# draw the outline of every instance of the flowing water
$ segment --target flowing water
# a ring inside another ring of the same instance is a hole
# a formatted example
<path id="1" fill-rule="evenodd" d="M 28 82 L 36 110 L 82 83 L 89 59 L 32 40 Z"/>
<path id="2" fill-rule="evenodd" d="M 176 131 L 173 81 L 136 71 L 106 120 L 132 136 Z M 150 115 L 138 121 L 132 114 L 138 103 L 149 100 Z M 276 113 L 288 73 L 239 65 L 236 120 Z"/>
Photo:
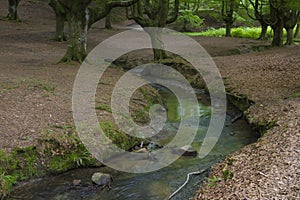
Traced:
<path id="1" fill-rule="evenodd" d="M 245 120 L 241 119 L 232 124 L 230 121 L 238 112 L 229 106 L 229 114 L 227 115 L 224 129 L 218 142 L 209 155 L 202 159 L 198 157 L 182 157 L 169 166 L 154 172 L 142 174 L 134 174 L 116 171 L 107 167 L 99 168 L 79 169 L 73 170 L 57 176 L 44 178 L 30 182 L 21 187 L 17 188 L 11 195 L 11 199 L 32 199 L 36 200 L 43 199 L 83 199 L 116 200 L 130 199 L 131 200 L 159 200 L 166 199 L 179 187 L 183 184 L 188 173 L 205 169 L 224 158 L 224 156 L 237 150 L 248 144 L 257 140 L 257 134 L 253 133 Z M 167 90 L 160 88 L 166 102 L 168 121 L 159 137 L 153 139 L 163 145 L 169 142 L 176 132 L 181 116 L 187 119 L 194 114 L 193 110 L 193 105 L 185 111 L 180 110 L 176 97 Z M 200 103 L 200 120 L 198 132 L 192 144 L 193 147 L 198 150 L 204 138 L 210 119 L 210 107 Z M 201 184 L 208 172 L 198 175 L 193 175 L 187 185 L 177 194 L 172 199 L 184 200 L 192 197 Z M 109 173 L 113 176 L 114 180 L 110 191 L 92 188 L 91 177 L 93 173 L 99 171 Z M 76 187 L 72 186 L 72 180 L 79 179 L 83 182 L 80 187 Z"/>

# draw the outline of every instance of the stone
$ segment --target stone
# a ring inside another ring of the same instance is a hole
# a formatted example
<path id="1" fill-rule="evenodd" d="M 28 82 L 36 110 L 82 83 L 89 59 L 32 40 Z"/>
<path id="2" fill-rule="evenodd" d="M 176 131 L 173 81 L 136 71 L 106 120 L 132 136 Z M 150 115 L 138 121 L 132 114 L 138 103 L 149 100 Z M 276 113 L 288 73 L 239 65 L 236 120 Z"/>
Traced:
<path id="1" fill-rule="evenodd" d="M 73 182 L 73 186 L 80 186 L 81 184 L 81 180 L 79 178 L 78 180 L 77 179 L 73 180 L 72 184 Z"/>
<path id="2" fill-rule="evenodd" d="M 148 153 L 148 152 L 147 148 L 140 148 L 138 149 L 134 149 L 133 152 L 136 153 Z"/>
<path id="3" fill-rule="evenodd" d="M 102 187 L 103 188 L 107 188 L 109 190 L 111 188 L 111 184 L 113 180 L 112 176 L 109 174 L 104 173 L 100 172 L 95 172 L 92 176 L 92 182 L 97 185 Z"/>
<path id="4" fill-rule="evenodd" d="M 190 145 L 187 145 L 180 147 L 178 151 L 179 154 L 182 154 L 182 156 L 195 156 L 197 155 L 197 151 Z"/>

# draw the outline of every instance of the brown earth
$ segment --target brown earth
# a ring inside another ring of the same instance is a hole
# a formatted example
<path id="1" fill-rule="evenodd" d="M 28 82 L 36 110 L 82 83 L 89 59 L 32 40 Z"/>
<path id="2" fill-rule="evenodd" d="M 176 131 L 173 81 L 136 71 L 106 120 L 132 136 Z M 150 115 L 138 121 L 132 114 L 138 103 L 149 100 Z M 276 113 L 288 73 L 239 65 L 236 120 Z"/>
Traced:
<path id="1" fill-rule="evenodd" d="M 299 145 L 300 131 L 299 120 L 300 112 L 299 97 L 292 97 L 296 92 L 300 92 L 300 46 L 294 46 L 260 52 L 252 52 L 254 46 L 260 46 L 263 42 L 248 39 L 232 38 L 195 37 L 207 50 L 213 57 L 227 83 L 233 92 L 246 95 L 256 103 L 246 112 L 250 122 L 276 122 L 276 126 L 270 130 L 256 143 L 248 146 L 230 156 L 223 162 L 213 167 L 212 174 L 221 179 L 224 167 L 233 173 L 233 178 L 226 181 L 219 182 L 214 186 L 204 185 L 198 192 L 195 199 L 299 199 L 300 179 Z M 0 149 L 8 151 L 15 147 L 24 147 L 36 144 L 36 139 L 40 137 L 45 130 L 52 129 L 59 133 L 61 129 L 54 129 L 57 125 L 61 126 L 73 124 L 71 104 L 73 82 L 80 64 L 55 64 L 64 55 L 67 43 L 59 43 L 51 40 L 55 31 L 55 16 L 46 1 L 32 1 L 22 0 L 19 7 L 19 12 L 22 22 L 18 23 L 0 20 L 0 120 Z M 99 22 L 89 31 L 89 46 L 90 50 L 100 42 L 123 30 L 103 30 L 103 22 Z M 108 72 L 107 81 L 122 74 L 119 69 L 113 68 Z M 6 2 L 0 1 L 0 15 L 6 16 Z M 101 95 L 110 96 L 104 90 Z M 269 43 L 264 41 L 264 45 Z"/>

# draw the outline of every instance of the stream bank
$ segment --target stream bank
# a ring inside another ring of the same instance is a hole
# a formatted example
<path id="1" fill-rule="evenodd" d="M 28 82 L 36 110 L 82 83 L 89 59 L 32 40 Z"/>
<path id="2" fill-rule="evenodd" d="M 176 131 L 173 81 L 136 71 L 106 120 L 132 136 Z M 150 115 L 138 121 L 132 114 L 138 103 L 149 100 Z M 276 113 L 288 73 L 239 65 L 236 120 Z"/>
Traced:
<path id="1" fill-rule="evenodd" d="M 217 144 L 213 150 L 209 155 L 202 159 L 198 157 L 182 157 L 169 166 L 154 172 L 142 174 L 132 174 L 117 171 L 108 167 L 80 169 L 70 171 L 59 176 L 44 178 L 35 182 L 27 184 L 22 187 L 18 188 L 11 194 L 12 198 L 41 199 L 104 199 L 133 199 L 137 200 L 148 199 L 165 199 L 183 183 L 188 173 L 209 168 L 213 164 L 223 159 L 226 155 L 235 151 L 250 143 L 254 142 L 257 139 L 248 125 L 245 120 L 239 119 L 235 123 L 231 123 L 231 119 L 239 112 L 230 105 L 229 114 L 226 119 L 226 125 Z M 163 145 L 168 143 L 172 139 L 176 133 L 181 119 L 187 120 L 195 115 L 195 111 L 192 104 L 188 110 L 180 110 L 176 97 L 169 91 L 163 88 L 159 87 L 160 94 L 163 98 L 168 111 L 168 121 L 161 133 L 158 136 L 151 138 L 156 142 Z M 201 118 L 198 128 L 198 132 L 192 144 L 193 148 L 198 149 L 203 141 L 210 119 L 210 108 L 209 104 L 200 104 L 201 116 L 196 116 Z M 114 178 L 112 185 L 112 189 L 109 191 L 98 189 L 92 189 L 91 180 L 92 173 L 99 171 L 111 174 Z M 192 176 L 189 185 L 172 198 L 180 200 L 192 197 L 195 191 L 205 179 L 206 173 L 204 173 L 199 176 Z M 78 187 L 72 187 L 73 180 L 81 180 L 82 184 Z M 207 98 L 203 91 L 199 90 L 199 94 L 202 100 Z M 224 175 L 224 179 L 230 178 L 230 174 Z M 123 157 L 117 157 L 116 160 L 128 159 Z M 189 99 L 184 100 L 189 102 Z"/>
<path id="2" fill-rule="evenodd" d="M 300 183 L 299 169 L 300 129 L 299 121 L 300 117 L 300 99 L 299 92 L 300 74 L 299 67 L 300 59 L 299 55 L 300 51 L 300 46 L 293 46 L 277 49 L 272 49 L 263 52 L 232 56 L 226 59 L 218 58 L 214 59 L 227 83 L 226 87 L 233 94 L 244 94 L 236 96 L 246 96 L 255 103 L 243 113 L 250 123 L 258 125 L 262 131 L 262 136 L 256 143 L 249 145 L 238 151 L 230 155 L 223 161 L 213 166 L 209 178 L 213 180 L 214 176 L 217 184 L 211 185 L 208 181 L 198 190 L 195 199 L 299 199 Z M 220 178 L 225 170 L 233 173 L 233 178 L 225 181 Z M 227 160 L 231 161 L 229 164 Z"/>

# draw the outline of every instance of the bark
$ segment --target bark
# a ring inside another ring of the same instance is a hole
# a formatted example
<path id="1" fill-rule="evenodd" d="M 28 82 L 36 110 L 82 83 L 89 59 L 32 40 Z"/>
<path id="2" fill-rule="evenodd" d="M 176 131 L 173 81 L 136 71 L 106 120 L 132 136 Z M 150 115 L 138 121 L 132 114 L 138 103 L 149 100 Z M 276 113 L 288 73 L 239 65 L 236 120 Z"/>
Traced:
<path id="1" fill-rule="evenodd" d="M 161 36 L 160 29 L 153 29 L 153 28 L 150 30 L 146 28 L 143 29 L 149 34 L 151 41 L 154 57 L 154 61 L 158 61 L 167 57 L 167 55 L 164 49 L 164 44 L 161 38 Z"/>
<path id="2" fill-rule="evenodd" d="M 90 27 L 96 22 L 102 19 L 107 16 L 114 7 L 127 7 L 132 5 L 139 1 L 139 0 L 130 0 L 126 1 L 114 1 L 107 3 L 101 8 L 89 8 L 90 15 L 89 26 Z"/>
<path id="3" fill-rule="evenodd" d="M 264 23 L 261 23 L 261 33 L 258 39 L 261 40 L 266 40 L 267 39 L 267 35 L 268 25 Z"/>
<path id="4" fill-rule="evenodd" d="M 127 8 L 127 18 L 133 20 L 144 28 L 144 29 L 149 35 L 151 39 L 153 49 L 154 57 L 154 61 L 158 61 L 162 59 L 167 57 L 166 53 L 164 50 L 164 45 L 160 37 L 159 29 L 153 31 L 147 30 L 147 27 L 155 27 L 164 28 L 168 24 L 173 22 L 177 19 L 178 15 L 179 5 L 179 0 L 175 0 L 171 11 L 170 1 L 168 0 L 153 1 L 145 0 L 141 0 L 134 4 L 131 8 L 131 13 L 130 15 Z M 162 48 L 160 49 L 156 47 Z"/>
<path id="5" fill-rule="evenodd" d="M 294 36 L 294 38 L 298 38 L 299 36 L 300 29 L 300 25 L 298 22 Z"/>
<path id="6" fill-rule="evenodd" d="M 56 31 L 55 35 L 54 40 L 59 41 L 66 41 L 66 36 L 64 32 L 64 28 L 66 19 L 66 15 L 65 11 L 63 7 L 58 0 L 50 0 L 49 4 L 52 8 L 55 13 L 56 17 Z"/>
<path id="7" fill-rule="evenodd" d="M 105 28 L 108 29 L 112 29 L 111 18 L 111 13 L 110 13 L 106 16 L 105 23 Z"/>
<path id="8" fill-rule="evenodd" d="M 231 37 L 231 24 L 230 23 L 226 23 L 226 32 L 225 36 L 227 37 Z"/>
<path id="9" fill-rule="evenodd" d="M 225 23 L 226 27 L 226 37 L 231 37 L 231 28 L 235 20 L 233 16 L 235 5 L 235 4 L 234 0 L 230 0 L 228 1 L 222 1 L 222 9 L 221 11 L 222 17 Z"/>
<path id="10" fill-rule="evenodd" d="M 283 20 L 279 18 L 276 24 L 275 24 L 271 26 L 273 30 L 274 33 L 272 42 L 272 46 L 283 46 Z"/>
<path id="11" fill-rule="evenodd" d="M 109 13 L 112 8 L 117 7 L 123 7 L 131 5 L 139 0 L 123 1 L 118 2 L 116 1 L 106 3 L 101 7 L 92 8 L 88 8 L 88 7 L 92 0 L 59 0 L 59 1 L 63 8 L 66 14 L 66 17 L 69 29 L 69 35 L 68 46 L 67 51 L 65 55 L 61 60 L 61 62 L 67 62 L 74 61 L 83 62 L 83 61 L 87 55 L 87 33 L 90 26 L 97 21 L 105 17 Z"/>
<path id="12" fill-rule="evenodd" d="M 274 23 L 271 24 L 272 29 L 274 34 L 273 35 L 272 46 L 276 46 L 278 47 L 283 46 L 283 35 L 284 17 L 284 13 L 281 5 L 277 5 L 276 2 L 277 1 L 272 1 L 270 0 L 270 16 L 272 20 Z"/>
<path id="13" fill-rule="evenodd" d="M 69 37 L 67 51 L 65 55 L 61 60 L 61 62 L 67 62 L 74 61 L 83 62 L 83 61 L 87 55 L 86 47 L 87 43 L 87 30 L 89 18 L 89 14 L 87 6 L 89 5 L 90 1 L 85 1 L 79 0 L 76 2 L 72 2 L 65 0 L 67 1 L 61 1 L 63 7 L 66 12 L 66 17 L 68 25 L 69 31 Z"/>
<path id="14" fill-rule="evenodd" d="M 287 34 L 287 39 L 285 45 L 292 45 L 294 42 L 294 37 L 293 28 L 286 28 Z"/>
<path id="15" fill-rule="evenodd" d="M 59 41 L 66 41 L 67 39 L 66 35 L 64 31 L 65 22 L 66 18 L 66 16 L 64 15 L 57 14 L 56 17 L 56 31 L 55 35 L 54 40 Z"/>
<path id="16" fill-rule="evenodd" d="M 290 45 L 294 43 L 294 35 L 293 31 L 295 27 L 296 26 L 299 19 L 300 13 L 300 11 L 296 10 L 287 10 L 283 13 L 285 13 L 284 20 L 284 25 L 283 25 L 287 32 L 287 39 L 285 45 Z"/>
<path id="17" fill-rule="evenodd" d="M 17 13 L 17 8 L 20 2 L 20 0 L 8 0 L 8 13 L 7 18 L 10 20 L 20 21 L 20 20 Z"/>

